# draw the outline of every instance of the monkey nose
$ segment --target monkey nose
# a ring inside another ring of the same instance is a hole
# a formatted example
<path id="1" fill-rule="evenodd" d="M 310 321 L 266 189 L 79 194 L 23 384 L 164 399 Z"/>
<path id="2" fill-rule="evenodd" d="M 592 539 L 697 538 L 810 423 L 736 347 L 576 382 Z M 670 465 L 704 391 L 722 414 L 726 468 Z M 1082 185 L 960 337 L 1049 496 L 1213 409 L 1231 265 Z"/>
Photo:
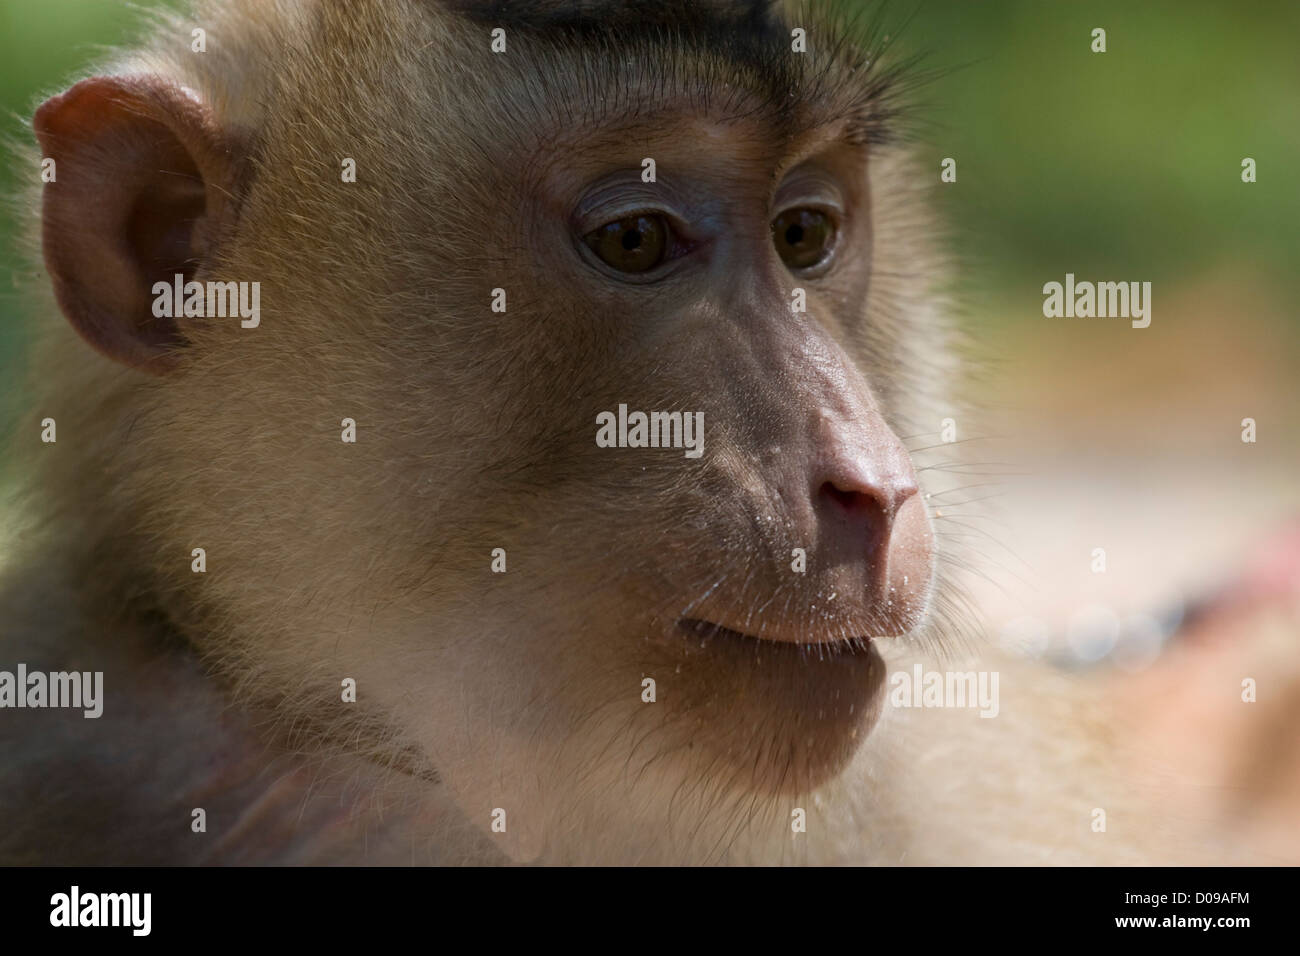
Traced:
<path id="1" fill-rule="evenodd" d="M 911 464 L 899 463 L 899 467 L 873 468 L 841 468 L 818 484 L 815 505 L 819 537 L 837 577 L 849 593 L 858 593 L 872 618 L 878 620 L 884 633 L 901 634 L 918 625 L 924 615 L 933 571 L 933 533 Z"/>

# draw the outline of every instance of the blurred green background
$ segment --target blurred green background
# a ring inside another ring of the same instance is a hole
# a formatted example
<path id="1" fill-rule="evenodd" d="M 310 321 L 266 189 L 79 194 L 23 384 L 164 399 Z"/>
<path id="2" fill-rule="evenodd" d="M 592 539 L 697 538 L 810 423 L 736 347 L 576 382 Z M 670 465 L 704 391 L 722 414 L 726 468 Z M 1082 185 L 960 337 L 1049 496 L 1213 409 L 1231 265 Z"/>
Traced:
<path id="1" fill-rule="evenodd" d="M 1041 284 L 1070 271 L 1084 277 L 1154 281 L 1157 311 L 1171 284 L 1209 273 L 1228 275 L 1277 307 L 1277 333 L 1291 350 L 1297 337 L 1296 309 L 1286 307 L 1300 291 L 1300 54 L 1300 4 L 1293 0 L 1227 2 L 1099 0 L 912 0 L 889 3 L 886 16 L 906 49 L 926 52 L 925 67 L 940 74 L 921 90 L 923 152 L 937 177 L 942 156 L 958 160 L 958 182 L 939 191 L 940 206 L 952 229 L 952 248 L 961 267 L 964 310 L 993 327 L 1040 320 Z M 0 0 L 0 109 L 7 138 L 25 137 L 23 123 L 40 99 L 78 76 L 107 46 L 129 38 L 137 13 L 123 0 Z M 28 326 L 13 293 L 13 209 L 6 206 L 0 230 L 8 268 L 0 271 L 0 380 L 10 383 Z M 9 197 L 20 180 L 38 172 L 0 164 L 0 188 Z M 1258 160 L 1258 183 L 1242 184 L 1239 164 L 1246 155 Z M 1091 29 L 1106 28 L 1108 53 L 1091 53 Z M 4 387 L 0 401 L 12 400 L 12 388 Z"/>
<path id="2" fill-rule="evenodd" d="M 1004 280 L 1066 272 L 1176 280 L 1227 259 L 1255 265 L 1294 290 L 1297 279 L 1300 147 L 1300 3 L 1289 0 L 1239 2 L 1075 1 L 1026 2 L 923 2 L 905 36 L 931 51 L 934 66 L 954 69 L 923 94 L 933 102 L 932 156 L 959 156 L 959 188 L 951 191 L 952 219 L 981 260 Z M 1241 183 L 1241 160 L 1250 155 L 1260 164 L 1256 185 Z M 1107 29 L 1107 53 L 1092 53 L 1089 38 L 1094 27 Z"/>

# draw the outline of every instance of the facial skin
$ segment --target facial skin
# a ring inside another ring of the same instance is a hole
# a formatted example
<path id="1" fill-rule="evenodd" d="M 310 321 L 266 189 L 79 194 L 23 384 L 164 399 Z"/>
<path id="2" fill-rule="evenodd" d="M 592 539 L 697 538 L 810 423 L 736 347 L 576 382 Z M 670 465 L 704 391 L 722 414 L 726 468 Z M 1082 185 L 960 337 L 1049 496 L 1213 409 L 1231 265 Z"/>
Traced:
<path id="1" fill-rule="evenodd" d="M 637 151 L 616 148 L 548 170 L 540 191 L 533 247 L 548 250 L 545 267 L 528 285 L 555 276 L 554 297 L 576 289 L 594 327 L 613 326 L 618 336 L 601 356 L 590 356 L 585 378 L 596 381 L 589 407 L 702 409 L 716 453 L 700 465 L 668 455 L 574 447 L 603 485 L 579 489 L 571 504 L 575 518 L 595 503 L 597 524 L 624 528 L 653 547 L 633 573 L 619 574 L 617 610 L 601 612 L 609 635 L 599 641 L 612 669 L 622 660 L 638 662 L 630 677 L 667 674 L 665 708 L 683 724 L 679 747 L 692 742 L 722 759 L 748 788 L 801 790 L 833 774 L 876 718 L 883 667 L 871 639 L 908 632 L 923 617 L 933 558 L 929 525 L 908 455 L 885 422 L 867 376 L 841 344 L 869 285 L 872 236 L 865 147 L 846 145 L 831 126 L 774 148 L 762 124 L 727 125 L 705 116 L 671 124 L 635 147 L 656 158 L 660 181 L 642 184 Z M 657 268 L 626 277 L 573 254 L 572 233 L 587 234 L 589 225 L 650 212 L 667 222 L 676 250 Z M 824 209 L 835 231 L 816 267 L 791 270 L 770 224 L 789 210 Z M 797 285 L 808 292 L 808 313 L 791 312 L 791 292 Z M 813 556 L 806 574 L 790 570 L 794 547 Z M 561 156 L 584 155 L 580 141 L 558 144 Z M 771 742 L 765 757 L 754 754 L 755 736 Z"/>
<path id="2" fill-rule="evenodd" d="M 572 854 L 573 820 L 624 814 L 657 821 L 722 799 L 751 802 L 807 792 L 834 778 L 871 731 L 882 706 L 884 666 L 875 644 L 922 628 L 932 607 L 936 551 L 923 493 L 899 432 L 926 417 L 919 342 L 933 334 L 888 284 L 873 279 L 873 263 L 912 248 L 872 195 L 883 108 L 869 71 L 837 73 L 837 62 L 791 63 L 785 27 L 743 41 L 791 72 L 784 79 L 742 49 L 719 57 L 689 31 L 619 42 L 581 17 L 592 37 L 563 40 L 525 19 L 511 28 L 511 56 L 492 55 L 479 21 L 424 4 L 325 4 L 281 37 L 290 64 L 322 57 L 339 68 L 282 71 L 252 109 L 233 108 L 208 76 L 95 78 L 43 107 L 34 124 L 44 152 L 59 158 L 60 183 L 45 192 L 45 256 L 69 322 L 99 351 L 123 365 L 93 453 L 111 491 L 95 520 L 131 553 L 122 571 L 253 708 L 320 727 L 338 743 L 365 745 L 443 782 L 467 817 L 485 828 L 495 807 L 510 813 L 509 854 L 521 859 Z M 262 321 L 255 331 L 221 319 L 182 319 L 163 336 L 135 298 L 181 241 L 187 276 L 262 283 Z M 597 446 L 596 416 L 618 408 L 704 413 L 706 453 Z M 141 219 L 129 213 L 170 164 L 202 185 Z M 70 228 L 95 183 L 126 183 L 86 221 Z M 818 94 L 782 103 L 772 90 L 787 82 Z M 583 76 L 554 70 L 579 42 Z M 101 265 L 126 234 L 130 254 L 106 273 Z M 360 689 L 352 711 L 337 702 L 345 676 Z M 189 573 L 189 548 L 208 551 L 206 574 Z M 339 181 L 338 157 L 356 158 L 357 182 Z M 338 441 L 342 418 L 357 420 L 356 444 Z M 490 570 L 494 548 L 506 551 L 507 573 Z M 506 290 L 507 311 L 491 312 L 494 289 Z M 584 82 L 603 92 L 578 110 Z M 642 181 L 644 157 L 656 160 L 656 181 Z"/>

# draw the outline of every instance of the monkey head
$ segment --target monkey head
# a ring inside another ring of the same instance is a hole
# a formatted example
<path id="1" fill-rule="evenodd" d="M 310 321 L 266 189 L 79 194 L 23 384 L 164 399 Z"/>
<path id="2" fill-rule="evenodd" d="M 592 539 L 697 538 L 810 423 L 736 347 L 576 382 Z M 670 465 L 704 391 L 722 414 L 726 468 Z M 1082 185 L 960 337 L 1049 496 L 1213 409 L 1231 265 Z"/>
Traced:
<path id="1" fill-rule="evenodd" d="M 868 735 L 881 709 L 885 670 L 878 643 L 924 632 L 936 602 L 936 547 L 924 493 L 903 438 L 934 432 L 949 353 L 896 123 L 898 74 L 878 62 L 875 45 L 827 18 L 792 19 L 761 5 L 675 5 L 672 18 L 645 14 L 638 3 L 482 4 L 312 3 L 270 17 L 214 6 L 209 34 L 242 15 L 240 39 L 205 55 L 155 49 L 48 101 L 35 116 L 36 136 L 59 170 L 43 195 L 43 256 L 62 312 L 99 354 L 91 371 L 104 391 L 81 395 L 107 422 L 88 445 L 104 489 L 94 520 L 134 555 L 118 572 L 252 702 L 333 742 L 442 780 L 472 820 L 506 808 L 521 857 L 560 847 L 576 805 L 603 801 L 635 816 L 666 792 L 683 815 L 725 796 L 750 801 L 806 792 L 832 779 Z M 183 283 L 259 283 L 259 321 L 157 309 L 176 276 Z M 356 680 L 356 702 L 339 702 L 340 680 Z M 203 575 L 189 566 L 194 547 L 206 551 Z"/>

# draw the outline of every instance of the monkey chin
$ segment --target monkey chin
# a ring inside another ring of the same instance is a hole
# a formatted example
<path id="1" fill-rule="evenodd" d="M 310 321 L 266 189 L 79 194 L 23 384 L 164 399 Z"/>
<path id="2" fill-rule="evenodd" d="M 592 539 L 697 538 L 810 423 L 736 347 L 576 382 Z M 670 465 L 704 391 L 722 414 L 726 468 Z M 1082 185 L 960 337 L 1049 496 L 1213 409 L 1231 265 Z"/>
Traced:
<path id="1" fill-rule="evenodd" d="M 661 682 L 665 716 L 662 732 L 669 736 L 677 753 L 687 753 L 699 771 L 726 789 L 775 797 L 807 793 L 839 775 L 880 718 L 885 694 L 886 664 L 869 638 L 831 643 L 796 643 L 760 639 L 711 623 L 687 619 L 676 622 L 673 636 L 656 642 L 671 658 L 671 681 Z"/>

